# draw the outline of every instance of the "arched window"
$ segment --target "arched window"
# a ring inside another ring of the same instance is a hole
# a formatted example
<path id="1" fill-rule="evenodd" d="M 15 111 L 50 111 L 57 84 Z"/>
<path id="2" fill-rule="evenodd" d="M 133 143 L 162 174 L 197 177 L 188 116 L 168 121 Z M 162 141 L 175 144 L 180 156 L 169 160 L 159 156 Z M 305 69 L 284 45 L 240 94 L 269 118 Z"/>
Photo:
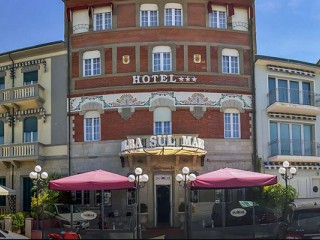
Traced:
<path id="1" fill-rule="evenodd" d="M 28 117 L 24 119 L 23 124 L 24 133 L 23 138 L 24 138 L 24 142 L 34 142 L 38 141 L 38 130 L 37 123 L 38 121 L 36 117 Z"/>
<path id="2" fill-rule="evenodd" d="M 240 137 L 240 114 L 238 110 L 237 109 L 229 108 L 224 111 L 224 138 L 234 138 L 239 139 Z"/>
<path id="3" fill-rule="evenodd" d="M 158 26 L 158 6 L 155 4 L 142 4 L 140 7 L 140 25 L 141 27 L 145 27 Z"/>
<path id="4" fill-rule="evenodd" d="M 234 49 L 223 49 L 222 52 L 222 71 L 223 73 L 234 74 L 239 74 L 239 54 L 238 50 Z"/>
<path id="5" fill-rule="evenodd" d="M 162 134 L 172 134 L 172 113 L 169 107 L 157 107 L 154 111 L 153 118 L 154 116 L 154 133 L 155 135 Z"/>
<path id="6" fill-rule="evenodd" d="M 164 25 L 167 26 L 182 26 L 182 5 L 177 3 L 166 3 L 164 9 L 165 20 Z"/>
<path id="7" fill-rule="evenodd" d="M 84 116 L 84 141 L 99 141 L 100 139 L 100 116 L 99 112 L 95 111 L 87 111 Z"/>
<path id="8" fill-rule="evenodd" d="M 168 46 L 158 46 L 153 48 L 152 54 L 153 68 L 153 72 L 167 71 L 171 71 L 172 69 L 172 57 L 171 48 Z"/>
<path id="9" fill-rule="evenodd" d="M 98 50 L 94 51 L 89 51 L 84 53 L 83 56 L 83 76 L 89 76 L 100 75 L 101 73 L 101 56 L 100 51 L 96 51 Z"/>

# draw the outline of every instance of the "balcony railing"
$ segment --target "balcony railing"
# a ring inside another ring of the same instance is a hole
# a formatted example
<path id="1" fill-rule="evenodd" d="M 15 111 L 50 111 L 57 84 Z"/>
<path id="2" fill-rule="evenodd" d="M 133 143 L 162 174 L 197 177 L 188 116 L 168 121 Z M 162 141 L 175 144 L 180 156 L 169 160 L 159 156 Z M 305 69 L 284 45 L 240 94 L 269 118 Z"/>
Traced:
<path id="1" fill-rule="evenodd" d="M 317 150 L 318 146 L 317 142 L 313 141 L 300 140 L 292 139 L 276 139 L 268 143 L 269 147 L 269 157 L 275 156 L 278 155 L 301 156 L 316 156 L 316 157 L 320 156 L 318 149 Z"/>
<path id="2" fill-rule="evenodd" d="M 35 85 L 30 85 L 12 88 L 10 89 L 1 90 L 0 93 L 0 103 L 15 102 L 36 98 L 44 98 L 44 89 L 41 85 L 37 84 L 33 84 Z"/>
<path id="3" fill-rule="evenodd" d="M 271 105 L 276 102 L 288 103 L 293 104 L 306 105 L 319 107 L 320 105 L 320 95 L 316 93 L 309 91 L 303 91 L 295 89 L 281 88 L 275 88 L 277 89 L 272 89 L 268 94 L 268 101 L 269 105 Z"/>
<path id="4" fill-rule="evenodd" d="M 40 143 L 38 142 L 34 142 L 32 143 L 10 144 L 11 145 L 0 145 L 0 158 L 2 159 L 15 158 L 17 161 L 18 159 L 16 158 L 29 157 L 39 156 L 41 151 L 40 150 Z"/>

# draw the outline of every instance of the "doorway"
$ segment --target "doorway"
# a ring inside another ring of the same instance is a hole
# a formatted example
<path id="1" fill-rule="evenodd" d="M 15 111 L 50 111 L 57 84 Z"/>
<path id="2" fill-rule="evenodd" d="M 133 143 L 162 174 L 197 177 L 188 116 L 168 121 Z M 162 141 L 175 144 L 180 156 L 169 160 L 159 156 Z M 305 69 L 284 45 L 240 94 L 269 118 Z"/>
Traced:
<path id="1" fill-rule="evenodd" d="M 157 226 L 160 227 L 165 227 L 170 226 L 170 215 L 171 211 L 170 200 L 170 185 L 157 185 L 156 188 L 157 209 Z"/>

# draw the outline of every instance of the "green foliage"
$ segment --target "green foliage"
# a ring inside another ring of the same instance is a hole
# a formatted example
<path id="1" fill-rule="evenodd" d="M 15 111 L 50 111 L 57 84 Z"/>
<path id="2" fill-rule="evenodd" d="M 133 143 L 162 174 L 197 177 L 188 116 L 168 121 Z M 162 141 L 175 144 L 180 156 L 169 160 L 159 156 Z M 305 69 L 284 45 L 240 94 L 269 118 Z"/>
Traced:
<path id="1" fill-rule="evenodd" d="M 148 212 L 148 208 L 147 204 L 143 203 L 140 203 L 140 213 L 147 213 Z"/>
<path id="2" fill-rule="evenodd" d="M 178 212 L 185 212 L 185 203 L 183 202 L 181 202 L 178 207 Z"/>
<path id="3" fill-rule="evenodd" d="M 286 192 L 286 188 L 280 184 L 279 183 L 274 185 L 268 186 L 264 186 L 262 190 L 260 202 L 260 204 L 264 205 L 275 210 L 276 213 L 280 216 L 282 213 L 285 206 Z M 293 202 L 294 199 L 298 197 L 298 193 L 297 193 L 296 189 L 289 185 L 288 186 L 288 190 L 287 194 L 288 198 L 288 203 Z"/>
<path id="4" fill-rule="evenodd" d="M 18 213 L 13 213 L 5 215 L 8 217 L 11 217 L 12 221 L 12 227 L 16 229 L 20 228 L 25 226 L 25 218 L 28 217 L 29 217 L 29 213 L 23 212 L 16 212 Z"/>
<path id="5" fill-rule="evenodd" d="M 49 175 L 47 179 L 43 179 L 39 180 L 39 190 L 38 201 L 37 198 L 37 180 L 33 180 L 33 186 L 31 192 L 32 190 L 33 195 L 31 198 L 31 215 L 34 219 L 36 217 L 36 213 L 37 207 L 38 206 L 39 213 L 39 217 L 49 218 L 54 215 L 49 213 L 54 213 L 54 204 L 59 202 L 60 198 L 61 198 L 62 192 L 49 189 L 48 187 L 49 185 L 49 181 L 60 178 L 58 174 L 54 173 L 53 174 Z"/>

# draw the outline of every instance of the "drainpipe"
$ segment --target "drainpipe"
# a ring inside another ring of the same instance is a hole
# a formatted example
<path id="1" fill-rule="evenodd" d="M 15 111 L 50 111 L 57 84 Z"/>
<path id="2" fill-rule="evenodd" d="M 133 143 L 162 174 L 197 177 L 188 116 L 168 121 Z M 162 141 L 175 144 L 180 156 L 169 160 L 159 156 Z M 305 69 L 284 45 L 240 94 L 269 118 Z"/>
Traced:
<path id="1" fill-rule="evenodd" d="M 11 123 L 11 128 L 12 132 L 11 143 L 14 143 L 14 109 L 12 109 L 12 116 L 11 114 L 9 111 L 10 116 L 11 115 L 10 119 Z M 15 65 L 13 58 L 12 59 L 10 52 L 8 55 L 12 62 L 12 67 L 10 71 L 11 71 L 12 83 L 12 87 L 13 89 L 15 85 L 14 82 L 15 78 L 14 67 L 14 63 Z"/>
<path id="2" fill-rule="evenodd" d="M 253 171 L 256 172 L 258 171 L 257 166 L 257 156 L 256 135 L 256 101 L 255 80 L 255 57 L 256 49 L 255 38 L 255 34 L 253 34 L 253 31 L 255 31 L 254 20 L 253 22 L 253 17 L 251 17 L 250 20 L 250 28 L 251 56 L 251 60 L 252 58 L 251 65 L 251 73 L 252 81 L 251 85 L 252 93 L 252 104 L 253 108 L 252 115 L 253 113 L 252 120 L 252 134 L 253 146 L 252 159 Z M 254 2 L 253 5 L 252 10 L 255 9 Z"/>
<path id="3" fill-rule="evenodd" d="M 69 128 L 67 140 L 68 148 L 68 174 L 70 177 L 71 173 L 71 143 L 72 135 L 71 126 L 72 128 L 71 121 L 70 109 L 71 105 L 70 99 L 71 77 L 71 71 L 70 66 L 71 64 L 70 59 L 71 61 L 70 53 L 71 55 L 70 46 L 70 24 L 68 20 L 66 22 L 66 16 L 64 19 L 66 23 L 65 26 L 65 41 L 67 45 L 67 93 L 68 109 L 68 113 L 67 111 L 68 117 L 68 130 Z M 64 4 L 64 10 L 66 13 L 66 4 L 65 0 L 61 0 Z"/>

